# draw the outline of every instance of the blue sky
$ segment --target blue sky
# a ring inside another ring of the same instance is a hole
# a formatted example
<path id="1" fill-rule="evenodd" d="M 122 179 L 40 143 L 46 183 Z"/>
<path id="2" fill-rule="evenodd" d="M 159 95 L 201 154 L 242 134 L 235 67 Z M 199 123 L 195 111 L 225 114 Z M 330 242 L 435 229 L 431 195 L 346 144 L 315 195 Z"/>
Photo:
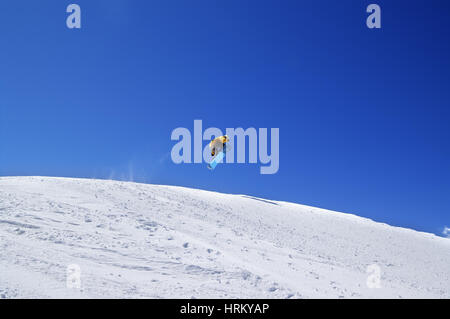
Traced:
<path id="1" fill-rule="evenodd" d="M 39 1 L 2 1 L 0 8 L 0 175 L 42 175 L 99 178 L 131 179 L 141 182 L 178 185 L 289 201 L 357 214 L 391 224 L 440 234 L 450 223 L 450 102 L 450 51 L 448 14 L 450 5 L 449 1 L 349 1 L 237 1 L 170 1 L 43 0 Z M 259 164 L 220 165 L 213 173 L 203 164 L 174 165 L 167 155 L 175 143 L 169 139 L 173 129 L 180 126 L 193 129 L 193 119 L 202 119 L 204 127 L 280 127 L 280 171 L 274 175 L 259 175 Z M 382 29 L 370 30 L 365 26 L 366 5 L 376 3 L 382 7 Z M 65 23 L 69 3 L 78 3 L 82 10 L 82 30 L 69 30 Z"/>

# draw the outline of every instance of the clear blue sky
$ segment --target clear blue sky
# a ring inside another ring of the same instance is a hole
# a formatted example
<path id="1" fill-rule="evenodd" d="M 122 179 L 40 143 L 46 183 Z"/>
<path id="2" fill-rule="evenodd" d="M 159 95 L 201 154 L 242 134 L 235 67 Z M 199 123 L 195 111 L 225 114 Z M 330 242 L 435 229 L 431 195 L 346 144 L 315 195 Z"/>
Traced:
<path id="1" fill-rule="evenodd" d="M 34 0 L 0 2 L 0 175 L 40 175 L 127 179 L 150 183 L 178 185 L 296 202 L 360 215 L 391 224 L 436 233 L 450 224 L 450 44 L 449 1 L 379 1 L 321 1 L 208 0 L 178 1 Z M 180 126 L 192 128 L 194 119 L 202 119 L 205 127 L 280 127 L 280 171 L 274 175 L 259 175 L 259 164 L 220 165 L 213 173 L 202 164 L 174 165 L 167 156 L 174 144 L 170 139 L 171 130 Z M 382 30 L 369 30 L 365 25 L 366 5 L 377 2 L 382 8 Z M 65 26 L 66 6 L 75 2 L 82 7 L 82 30 L 70 30 Z"/>

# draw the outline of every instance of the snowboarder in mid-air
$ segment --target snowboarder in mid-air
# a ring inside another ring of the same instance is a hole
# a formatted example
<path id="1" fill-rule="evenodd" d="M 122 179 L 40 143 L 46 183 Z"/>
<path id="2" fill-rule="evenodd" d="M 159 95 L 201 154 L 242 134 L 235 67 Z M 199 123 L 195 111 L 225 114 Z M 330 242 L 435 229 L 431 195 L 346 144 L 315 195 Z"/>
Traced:
<path id="1" fill-rule="evenodd" d="M 211 150 L 211 156 L 213 156 L 214 157 L 212 161 L 208 164 L 208 168 L 210 169 L 214 169 L 219 162 L 223 159 L 224 155 L 226 152 L 226 144 L 229 140 L 227 135 L 223 135 L 225 136 L 221 136 L 214 139 L 210 142 L 209 146 Z"/>

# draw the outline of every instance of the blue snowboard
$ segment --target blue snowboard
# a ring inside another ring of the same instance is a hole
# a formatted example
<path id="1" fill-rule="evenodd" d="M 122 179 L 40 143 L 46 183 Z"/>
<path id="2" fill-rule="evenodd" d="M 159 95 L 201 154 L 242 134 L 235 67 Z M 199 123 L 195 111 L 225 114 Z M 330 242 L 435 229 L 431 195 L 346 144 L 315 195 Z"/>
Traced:
<path id="1" fill-rule="evenodd" d="M 212 170 L 216 167 L 219 162 L 223 160 L 225 153 L 222 151 L 218 153 L 216 157 L 208 164 L 208 168 Z"/>

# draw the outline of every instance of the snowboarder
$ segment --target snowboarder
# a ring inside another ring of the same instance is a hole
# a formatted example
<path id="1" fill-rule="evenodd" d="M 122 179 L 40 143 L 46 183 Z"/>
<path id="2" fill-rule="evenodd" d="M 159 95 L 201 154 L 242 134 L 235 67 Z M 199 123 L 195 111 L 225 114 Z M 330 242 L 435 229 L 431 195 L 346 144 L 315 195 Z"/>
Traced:
<path id="1" fill-rule="evenodd" d="M 229 140 L 227 135 L 223 135 L 225 136 L 221 136 L 214 139 L 210 142 L 209 146 L 211 150 L 211 155 L 214 157 L 212 161 L 208 164 L 208 168 L 212 170 L 216 167 L 219 162 L 223 159 L 226 152 L 226 144 Z"/>

